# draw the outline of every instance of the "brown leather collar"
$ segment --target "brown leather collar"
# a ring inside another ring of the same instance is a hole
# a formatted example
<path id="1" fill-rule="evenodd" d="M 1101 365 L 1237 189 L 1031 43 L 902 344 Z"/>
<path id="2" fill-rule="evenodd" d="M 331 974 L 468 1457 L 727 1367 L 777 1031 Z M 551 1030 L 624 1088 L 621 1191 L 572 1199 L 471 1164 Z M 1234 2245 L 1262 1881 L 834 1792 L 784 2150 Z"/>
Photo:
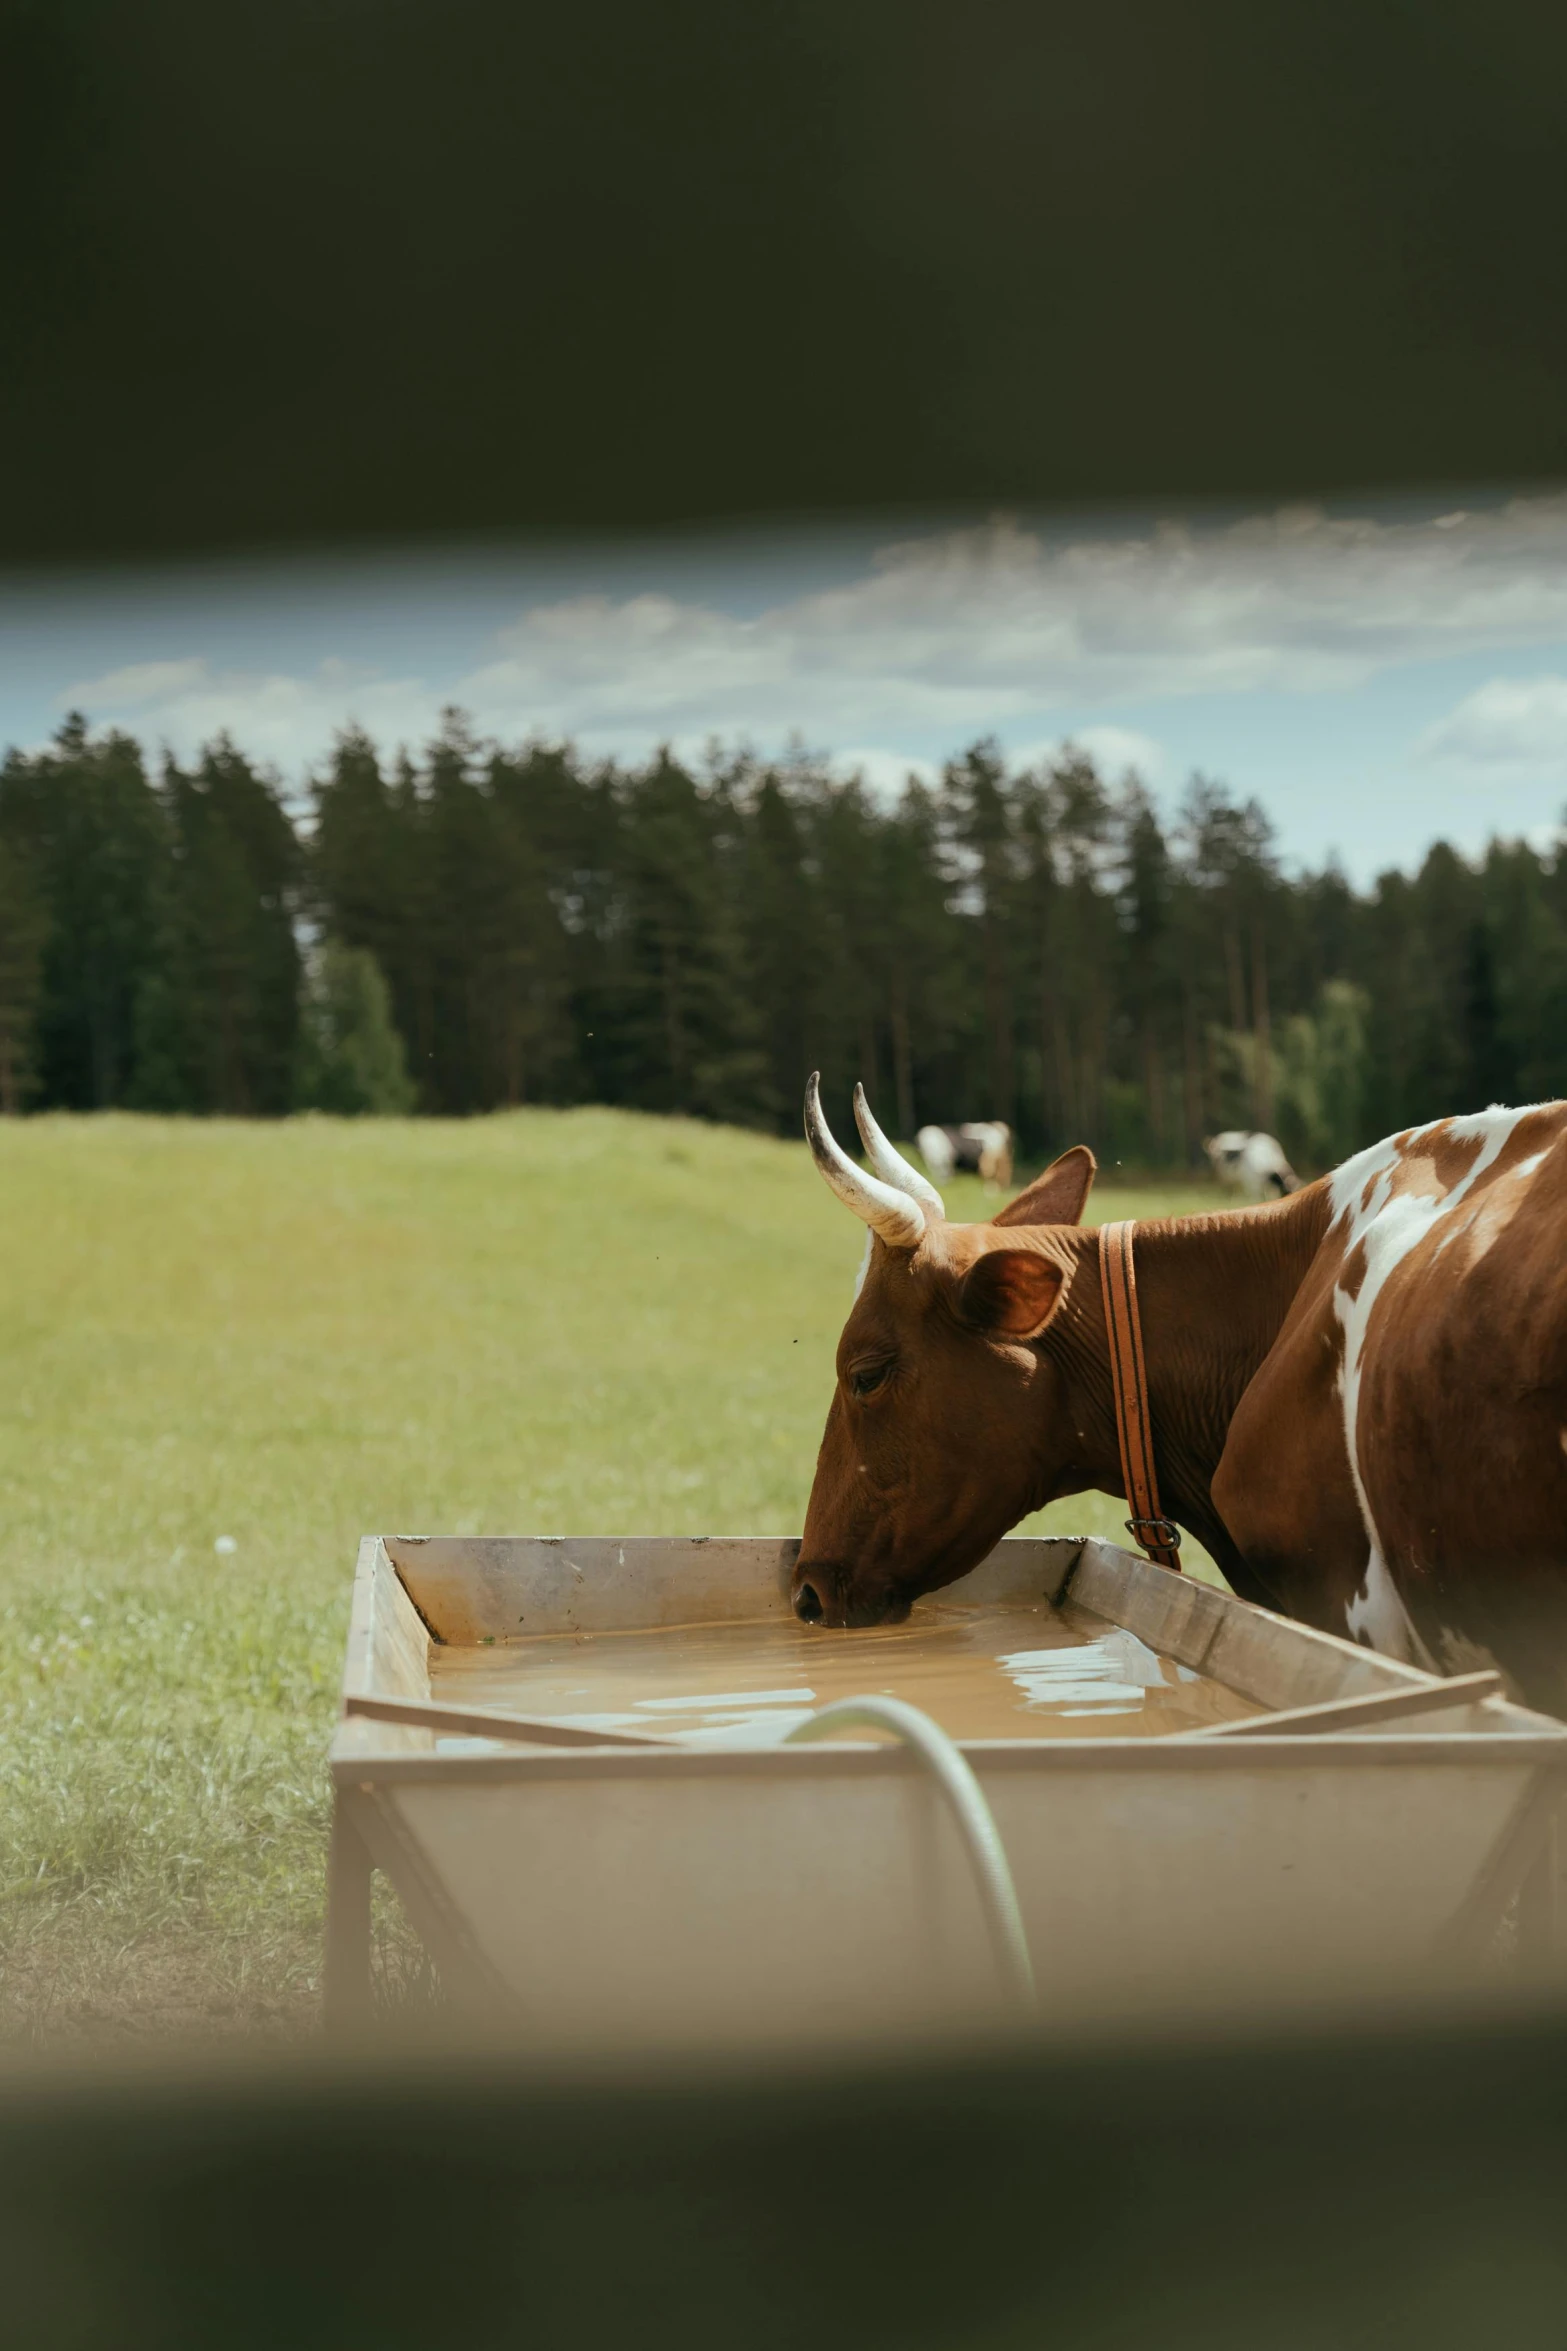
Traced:
<path id="1" fill-rule="evenodd" d="M 1152 1561 L 1179 1572 L 1180 1531 L 1162 1512 L 1157 1483 L 1133 1254 L 1134 1222 L 1124 1220 L 1100 1228 L 1099 1256 L 1120 1456 L 1126 1495 L 1134 1515 L 1125 1522 L 1128 1530 Z"/>

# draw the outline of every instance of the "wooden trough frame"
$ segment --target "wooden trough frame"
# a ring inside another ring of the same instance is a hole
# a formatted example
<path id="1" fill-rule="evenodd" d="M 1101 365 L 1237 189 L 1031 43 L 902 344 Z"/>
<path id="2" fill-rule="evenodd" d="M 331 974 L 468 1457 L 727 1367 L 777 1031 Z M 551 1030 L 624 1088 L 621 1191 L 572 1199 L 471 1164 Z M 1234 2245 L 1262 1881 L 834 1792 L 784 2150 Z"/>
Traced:
<path id="1" fill-rule="evenodd" d="M 964 1853 L 934 1787 L 905 1749 L 857 1742 L 759 1748 L 643 1742 L 432 1701 L 431 1644 L 494 1644 L 527 1632 L 592 1632 L 784 1616 L 797 1544 L 774 1539 L 614 1540 L 367 1537 L 360 1547 L 333 1773 L 326 2005 L 334 2028 L 369 2014 L 371 1869 L 387 1872 L 458 2009 L 539 2049 L 583 2051 L 863 2044 L 999 2023 L 996 1980 Z M 942 1600 L 1063 1599 L 1270 1711 L 1177 1737 L 964 1740 L 1011 1859 L 1043 1997 L 1042 2029 L 1077 2030 L 1085 2019 L 1165 2021 L 1362 1999 L 1495 1968 L 1498 1924 L 1517 1899 L 1516 1963 L 1543 1969 L 1555 1957 L 1555 1821 L 1567 1795 L 1567 1727 L 1512 1704 L 1485 1673 L 1447 1682 L 1308 1629 L 1099 1541 L 1011 1538 Z"/>

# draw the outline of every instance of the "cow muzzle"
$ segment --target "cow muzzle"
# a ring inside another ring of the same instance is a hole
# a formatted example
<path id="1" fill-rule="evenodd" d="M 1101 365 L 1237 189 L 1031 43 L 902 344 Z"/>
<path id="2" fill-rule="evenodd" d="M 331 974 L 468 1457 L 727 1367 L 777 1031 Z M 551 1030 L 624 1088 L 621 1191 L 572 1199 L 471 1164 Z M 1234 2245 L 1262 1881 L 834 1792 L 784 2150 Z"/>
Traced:
<path id="1" fill-rule="evenodd" d="M 839 1607 L 838 1576 L 834 1568 L 821 1563 L 797 1565 L 793 1579 L 791 1597 L 794 1613 L 802 1623 L 823 1625 L 843 1622 Z"/>
<path id="2" fill-rule="evenodd" d="M 884 1592 L 873 1596 L 856 1593 L 849 1573 L 830 1562 L 800 1562 L 794 1572 L 791 1595 L 794 1614 L 803 1623 L 836 1629 L 862 1628 L 903 1621 L 909 1612 L 909 1601 Z"/>

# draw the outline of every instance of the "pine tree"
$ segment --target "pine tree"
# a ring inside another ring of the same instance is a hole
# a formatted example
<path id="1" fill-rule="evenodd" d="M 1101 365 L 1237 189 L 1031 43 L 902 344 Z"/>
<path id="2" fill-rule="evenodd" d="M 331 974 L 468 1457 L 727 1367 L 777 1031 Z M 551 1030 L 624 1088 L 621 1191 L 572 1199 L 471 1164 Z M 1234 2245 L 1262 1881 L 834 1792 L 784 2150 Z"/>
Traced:
<path id="1" fill-rule="evenodd" d="M 741 761 L 729 779 L 731 792 L 746 809 L 739 909 L 757 1009 L 757 1030 L 770 1091 L 781 1105 L 802 1099 L 806 1080 L 822 1047 L 823 965 L 828 952 L 823 908 L 811 865 L 810 841 L 800 773 L 790 777 L 771 767 L 757 773 Z"/>
<path id="2" fill-rule="evenodd" d="M 986 738 L 946 765 L 943 774 L 944 823 L 956 882 L 972 934 L 975 970 L 970 984 L 980 1013 L 980 1048 L 967 1080 L 970 1098 L 982 1091 L 982 1104 L 960 1113 L 1016 1123 L 1016 981 L 1013 918 L 1019 862 L 1014 832 L 1014 809 L 999 744 Z"/>
<path id="3" fill-rule="evenodd" d="M 163 951 L 142 998 L 138 1040 L 144 1071 L 133 1097 L 151 1108 L 178 1071 L 190 1108 L 241 1116 L 281 1114 L 293 1099 L 301 972 L 295 925 L 301 853 L 276 784 L 251 765 L 225 735 L 206 748 L 191 773 L 168 761 L 161 790 L 173 843 L 171 886 L 164 895 Z"/>
<path id="4" fill-rule="evenodd" d="M 0 837 L 0 1115 L 16 1116 L 30 1095 L 34 1078 L 35 1041 L 43 975 L 43 954 L 48 935 L 48 912 L 27 859 Z"/>
<path id="5" fill-rule="evenodd" d="M 1121 846 L 1121 871 L 1118 897 L 1123 949 L 1121 998 L 1132 1037 L 1134 1120 L 1127 1142 L 1130 1154 L 1154 1166 L 1193 1155 L 1197 1138 L 1185 1131 L 1176 1112 L 1168 1074 L 1179 1065 L 1180 1045 L 1178 974 L 1172 923 L 1172 873 L 1169 847 L 1150 795 L 1135 774 L 1124 781 L 1114 816 Z"/>
<path id="6" fill-rule="evenodd" d="M 1113 1030 L 1113 992 L 1118 946 L 1115 907 L 1107 885 L 1116 857 L 1115 813 L 1110 796 L 1092 760 L 1068 746 L 1045 774 L 1046 828 L 1057 883 L 1047 977 L 1047 1008 L 1065 1140 L 1106 1148 L 1105 1115 Z"/>
<path id="7" fill-rule="evenodd" d="M 641 1107 L 751 1124 L 771 1124 L 778 1107 L 769 1082 L 739 914 L 742 866 L 737 811 L 729 794 L 718 784 L 705 789 L 665 750 L 644 772 L 626 779 L 622 799 L 624 867 L 614 918 L 612 974 L 603 1003 L 614 1010 L 619 1030 L 616 1098 Z"/>
<path id="8" fill-rule="evenodd" d="M 12 751 L 0 776 L 0 836 L 25 863 L 47 921 L 32 1055 L 40 1101 L 76 1109 L 106 1108 L 127 1100 L 133 1084 L 138 999 L 157 969 L 164 933 L 164 903 L 172 875 L 172 846 L 166 813 L 148 780 L 138 746 L 121 733 L 91 739 L 85 719 L 75 713 L 66 720 L 49 748 L 31 757 Z"/>
<path id="9" fill-rule="evenodd" d="M 921 1124 L 944 1121 L 958 1082 L 953 1073 L 962 1065 L 961 952 L 948 906 L 949 893 L 937 800 L 927 786 L 911 776 L 896 807 L 881 825 L 876 895 L 885 955 L 885 1005 L 898 1131 L 911 1141 Z"/>

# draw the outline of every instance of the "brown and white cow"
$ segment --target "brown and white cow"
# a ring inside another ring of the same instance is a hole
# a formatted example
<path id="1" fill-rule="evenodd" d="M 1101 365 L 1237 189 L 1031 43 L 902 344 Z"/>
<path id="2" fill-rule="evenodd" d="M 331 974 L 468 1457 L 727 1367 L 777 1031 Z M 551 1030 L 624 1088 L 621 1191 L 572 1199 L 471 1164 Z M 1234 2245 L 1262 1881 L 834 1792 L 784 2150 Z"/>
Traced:
<path id="1" fill-rule="evenodd" d="M 1252 1201 L 1281 1197 L 1301 1189 L 1300 1180 L 1286 1158 L 1276 1137 L 1249 1130 L 1229 1130 L 1205 1139 L 1202 1147 L 1220 1184 Z"/>
<path id="2" fill-rule="evenodd" d="M 1452 1671 L 1494 1659 L 1530 1701 L 1567 1713 L 1567 1103 L 1452 1118 L 1390 1138 L 1290 1197 L 1253 1208 L 1137 1224 L 1136 1259 L 1157 1470 L 1165 1510 L 1209 1549 L 1238 1593 L 1387 1653 Z M 1069 1151 L 986 1225 L 949 1224 L 937 1191 L 888 1145 L 858 1092 L 855 1106 L 873 1176 L 842 1152 L 826 1127 L 813 1080 L 806 1128 L 825 1179 L 871 1228 L 870 1257 L 838 1349 L 837 1374 L 793 1586 L 798 1615 L 834 1626 L 898 1620 L 914 1599 L 968 1571 L 1026 1513 L 1073 1492 L 1123 1492 L 1095 1232 L 1079 1224 L 1096 1166 L 1086 1148 Z"/>
<path id="3" fill-rule="evenodd" d="M 915 1141 L 936 1186 L 946 1182 L 957 1171 L 977 1173 L 988 1191 L 1009 1188 L 1013 1178 L 1013 1137 L 1010 1125 L 999 1121 L 976 1121 L 957 1126 L 922 1126 Z"/>

